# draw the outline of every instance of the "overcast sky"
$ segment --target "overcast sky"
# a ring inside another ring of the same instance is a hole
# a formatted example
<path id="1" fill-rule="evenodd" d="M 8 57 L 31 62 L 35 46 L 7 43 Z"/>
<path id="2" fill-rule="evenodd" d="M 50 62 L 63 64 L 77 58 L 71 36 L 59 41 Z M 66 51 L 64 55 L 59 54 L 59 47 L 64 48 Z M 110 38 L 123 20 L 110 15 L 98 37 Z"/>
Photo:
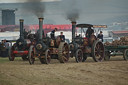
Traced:
<path id="1" fill-rule="evenodd" d="M 0 0 L 0 3 L 22 3 L 28 1 L 28 0 Z M 43 3 L 43 1 L 46 2 L 59 1 L 61 0 L 41 0 Z M 29 0 L 31 1 L 37 1 L 35 0 Z"/>
<path id="2" fill-rule="evenodd" d="M 47 7 L 51 7 L 49 6 L 46 7 L 46 14 L 45 17 L 50 20 L 53 21 L 55 21 L 57 25 L 58 24 L 69 23 L 64 17 L 64 13 L 63 8 L 69 9 L 74 5 L 70 3 L 74 3 L 73 2 L 75 1 L 75 5 L 76 7 L 79 11 L 80 12 L 78 22 L 83 23 L 81 22 L 94 23 L 99 23 L 106 24 L 108 22 L 116 22 L 121 21 L 119 22 L 127 21 L 128 23 L 128 0 L 67 0 L 63 0 L 63 1 L 67 1 L 64 5 L 62 9 L 60 9 L 61 3 L 60 5 L 56 5 L 53 7 L 52 5 L 53 10 L 49 10 L 49 8 L 47 8 Z M 12 3 L 20 1 L 18 2 L 23 2 L 26 0 L 0 0 L 0 3 Z M 44 1 L 57 1 L 55 0 L 41 0 Z M 56 0 L 61 2 L 62 0 Z M 68 1 L 70 2 L 69 4 Z"/>

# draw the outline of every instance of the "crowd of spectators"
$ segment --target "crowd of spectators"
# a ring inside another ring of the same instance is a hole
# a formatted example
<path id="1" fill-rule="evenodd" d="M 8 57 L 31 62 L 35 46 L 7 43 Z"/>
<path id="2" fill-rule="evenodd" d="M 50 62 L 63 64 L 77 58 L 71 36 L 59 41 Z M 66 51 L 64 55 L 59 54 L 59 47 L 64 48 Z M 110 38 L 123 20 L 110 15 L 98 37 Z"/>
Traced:
<path id="1" fill-rule="evenodd" d="M 0 45 L 0 57 L 8 57 L 8 53 L 10 44 L 10 42 L 9 42 L 5 39 L 6 40 L 1 40 Z"/>

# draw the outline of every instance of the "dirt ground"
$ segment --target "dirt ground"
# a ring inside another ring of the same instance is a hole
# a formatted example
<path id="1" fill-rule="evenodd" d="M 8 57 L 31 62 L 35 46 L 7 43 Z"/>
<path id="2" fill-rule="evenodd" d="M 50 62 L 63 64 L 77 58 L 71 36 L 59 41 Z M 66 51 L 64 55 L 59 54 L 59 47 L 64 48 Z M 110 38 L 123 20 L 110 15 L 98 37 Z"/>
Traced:
<path id="1" fill-rule="evenodd" d="M 40 63 L 38 59 L 36 60 L 34 65 L 31 65 L 27 62 L 29 61 L 22 61 L 21 58 L 16 58 L 15 61 L 9 61 L 8 58 L 0 58 L 0 85 L 128 85 L 128 61 L 124 61 L 122 57 L 121 56 L 119 57 L 115 57 L 113 58 L 109 61 L 98 62 L 94 62 L 91 58 L 88 58 L 86 62 L 82 63 L 77 63 L 76 64 L 75 59 L 69 59 L 71 60 L 67 63 L 63 64 L 60 63 L 56 60 L 52 60 L 51 64 L 47 65 L 43 64 Z"/>

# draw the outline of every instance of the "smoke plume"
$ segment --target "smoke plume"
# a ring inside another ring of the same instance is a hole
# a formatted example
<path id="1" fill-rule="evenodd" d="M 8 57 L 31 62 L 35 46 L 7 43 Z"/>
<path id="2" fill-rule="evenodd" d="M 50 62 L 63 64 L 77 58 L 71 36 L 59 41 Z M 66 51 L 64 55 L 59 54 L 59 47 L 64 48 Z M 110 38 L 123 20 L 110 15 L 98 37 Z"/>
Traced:
<path id="1" fill-rule="evenodd" d="M 69 19 L 71 21 L 75 21 L 79 19 L 79 12 L 78 11 L 80 10 L 75 9 L 70 11 L 69 11 L 65 14 L 67 15 L 67 19 Z"/>
<path id="2" fill-rule="evenodd" d="M 43 1 L 42 3 L 41 0 L 26 0 L 26 2 L 25 2 L 23 7 L 27 12 L 31 12 L 37 16 L 38 17 L 43 17 L 45 9 L 45 5 Z"/>
<path id="3" fill-rule="evenodd" d="M 61 2 L 62 9 L 65 13 L 67 19 L 71 21 L 75 21 L 79 19 L 79 11 L 80 13 L 79 6 L 77 4 L 76 0 L 62 0 L 62 4 Z"/>

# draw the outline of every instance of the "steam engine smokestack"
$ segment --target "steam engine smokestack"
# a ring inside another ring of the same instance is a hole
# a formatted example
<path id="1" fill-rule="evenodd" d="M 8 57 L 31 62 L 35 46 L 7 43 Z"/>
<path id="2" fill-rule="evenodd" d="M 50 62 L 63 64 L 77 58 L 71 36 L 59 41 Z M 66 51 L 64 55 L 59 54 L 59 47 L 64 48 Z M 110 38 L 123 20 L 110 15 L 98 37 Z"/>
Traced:
<path id="1" fill-rule="evenodd" d="M 75 35 L 76 23 L 75 21 L 70 22 L 72 23 L 72 42 L 75 43 L 74 39 L 75 37 Z"/>
<path id="2" fill-rule="evenodd" d="M 46 45 L 43 41 L 44 33 L 44 31 L 42 27 L 43 23 L 43 19 L 45 18 L 39 18 L 39 24 L 38 37 L 38 42 L 37 46 L 36 46 L 38 50 L 40 50 L 42 49 L 42 51 L 45 51 L 47 50 L 47 46 Z M 43 34 L 43 38 L 42 36 Z M 41 51 L 40 51 L 40 52 L 41 52 Z"/>
<path id="3" fill-rule="evenodd" d="M 22 19 L 18 20 L 20 21 L 20 39 L 24 39 L 24 32 L 23 27 L 24 25 L 23 24 L 24 20 Z"/>
<path id="4" fill-rule="evenodd" d="M 43 23 L 43 19 L 45 18 L 39 18 L 39 40 L 43 39 L 42 38 L 43 33 L 44 35 L 42 27 Z"/>

